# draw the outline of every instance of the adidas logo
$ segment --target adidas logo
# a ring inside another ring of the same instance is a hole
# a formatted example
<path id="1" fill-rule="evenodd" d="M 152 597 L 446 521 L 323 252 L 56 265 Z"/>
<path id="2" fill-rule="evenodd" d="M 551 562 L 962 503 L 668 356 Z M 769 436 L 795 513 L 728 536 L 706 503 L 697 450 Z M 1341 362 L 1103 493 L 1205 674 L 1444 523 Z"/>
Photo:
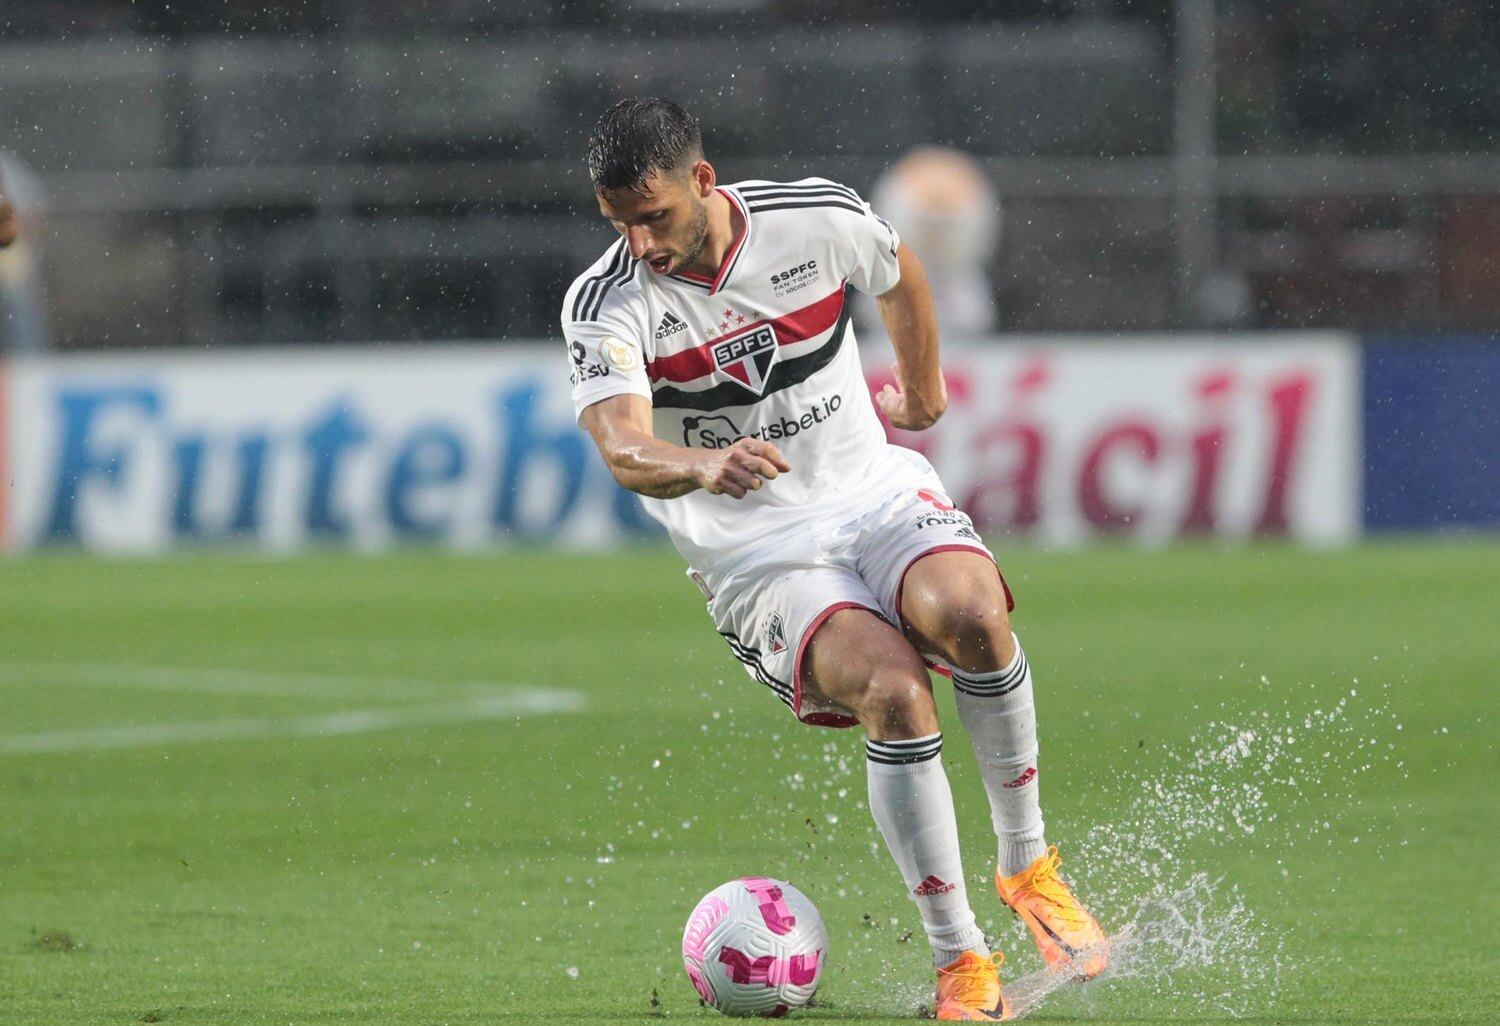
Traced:
<path id="1" fill-rule="evenodd" d="M 949 892 L 955 888 L 956 884 L 945 882 L 935 875 L 928 875 L 925 880 L 914 889 L 913 893 L 918 896 L 933 896 Z"/>
<path id="2" fill-rule="evenodd" d="M 1028 767 L 1023 773 L 1013 780 L 1002 785 L 1008 789 L 1016 789 L 1024 786 L 1029 783 L 1037 776 L 1038 772 L 1035 767 Z"/>
<path id="3" fill-rule="evenodd" d="M 671 335 L 686 329 L 687 324 L 668 310 L 659 324 L 654 334 L 655 340 L 660 341 Z"/>

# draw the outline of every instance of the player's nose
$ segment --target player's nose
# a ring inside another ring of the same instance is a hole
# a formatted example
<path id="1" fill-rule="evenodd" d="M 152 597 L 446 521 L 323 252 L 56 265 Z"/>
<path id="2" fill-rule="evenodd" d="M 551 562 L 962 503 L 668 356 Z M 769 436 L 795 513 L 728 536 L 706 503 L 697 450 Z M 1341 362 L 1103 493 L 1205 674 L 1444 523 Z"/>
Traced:
<path id="1" fill-rule="evenodd" d="M 632 226 L 627 229 L 626 237 L 632 259 L 641 260 L 651 248 L 652 240 L 648 229 L 644 226 Z"/>

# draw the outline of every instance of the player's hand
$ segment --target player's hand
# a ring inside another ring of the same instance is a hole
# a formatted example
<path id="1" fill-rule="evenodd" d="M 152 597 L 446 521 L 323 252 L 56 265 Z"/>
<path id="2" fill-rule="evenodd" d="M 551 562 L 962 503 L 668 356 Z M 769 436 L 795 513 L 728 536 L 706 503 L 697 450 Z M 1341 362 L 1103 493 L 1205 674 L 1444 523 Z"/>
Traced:
<path id="1" fill-rule="evenodd" d="M 743 498 L 748 492 L 761 488 L 763 479 L 773 479 L 792 469 L 774 444 L 754 438 L 741 438 L 728 447 L 710 454 L 700 468 L 699 476 L 702 487 L 712 494 L 727 494 L 736 499 Z"/>
<path id="2" fill-rule="evenodd" d="M 898 365 L 893 365 L 892 370 L 896 383 L 883 386 L 874 399 L 893 426 L 905 430 L 917 431 L 930 427 L 938 420 L 946 409 L 947 399 L 946 385 L 941 376 L 937 378 L 937 396 L 927 398 L 921 397 L 906 388 Z"/>

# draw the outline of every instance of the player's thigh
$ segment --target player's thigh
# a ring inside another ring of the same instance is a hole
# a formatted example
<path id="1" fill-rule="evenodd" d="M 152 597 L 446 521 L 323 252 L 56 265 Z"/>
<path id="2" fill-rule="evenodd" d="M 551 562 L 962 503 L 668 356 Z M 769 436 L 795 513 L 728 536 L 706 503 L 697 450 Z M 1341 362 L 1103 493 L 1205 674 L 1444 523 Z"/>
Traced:
<path id="1" fill-rule="evenodd" d="M 966 514 L 950 501 L 935 478 L 891 503 L 880 520 L 869 526 L 858 541 L 860 572 L 881 599 L 883 612 L 898 624 L 922 654 L 933 661 L 978 672 L 992 668 L 987 663 L 1010 657 L 1009 616 L 1015 602 L 995 561 Z M 975 636 L 983 637 L 987 656 L 974 666 Z"/>
<path id="2" fill-rule="evenodd" d="M 973 672 L 983 672 L 1005 667 L 1015 653 L 1010 627 L 1008 594 L 992 558 L 973 550 L 952 549 L 925 554 L 908 567 L 900 592 L 898 612 L 906 632 L 918 650 L 940 654 L 948 664 Z"/>
<path id="3" fill-rule="evenodd" d="M 772 563 L 746 567 L 727 577 L 706 576 L 705 586 L 715 627 L 748 673 L 788 706 L 804 722 L 818 726 L 847 727 L 860 722 L 857 679 L 826 673 L 829 694 L 812 682 L 810 662 L 814 637 L 843 638 L 850 630 L 844 626 L 853 619 L 847 611 L 858 611 L 898 639 L 901 634 L 880 621 L 880 603 L 863 579 L 849 567 L 824 563 Z M 828 631 L 826 626 L 837 617 L 839 625 Z"/>
<path id="4" fill-rule="evenodd" d="M 803 697 L 850 710 L 876 741 L 926 736 L 940 729 L 926 666 L 916 650 L 892 624 L 869 609 L 852 606 L 834 610 L 813 632 L 802 668 Z"/>

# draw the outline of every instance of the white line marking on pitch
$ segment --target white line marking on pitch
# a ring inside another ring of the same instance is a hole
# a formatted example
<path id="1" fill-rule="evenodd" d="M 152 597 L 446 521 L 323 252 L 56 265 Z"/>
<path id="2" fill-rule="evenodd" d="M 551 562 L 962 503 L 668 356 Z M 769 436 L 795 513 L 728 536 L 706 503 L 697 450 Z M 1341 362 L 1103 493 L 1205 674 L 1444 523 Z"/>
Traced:
<path id="1" fill-rule="evenodd" d="M 416 697 L 412 692 L 487 693 L 502 685 L 497 682 L 445 682 L 429 680 L 312 673 L 176 667 L 133 664 L 76 663 L 15 663 L 0 663 L 0 686 L 32 686 L 40 680 L 59 680 L 97 687 L 238 695 L 306 697 L 390 697 L 396 699 Z"/>
<path id="2" fill-rule="evenodd" d="M 467 702 L 397 708 L 371 708 L 287 718 L 245 718 L 96 728 L 15 735 L 0 735 L 0 754 L 37 754 L 140 747 L 159 744 L 282 737 L 323 737 L 358 734 L 390 729 L 469 723 L 528 715 L 580 711 L 586 702 L 580 693 L 555 689 L 519 687 Z"/>

